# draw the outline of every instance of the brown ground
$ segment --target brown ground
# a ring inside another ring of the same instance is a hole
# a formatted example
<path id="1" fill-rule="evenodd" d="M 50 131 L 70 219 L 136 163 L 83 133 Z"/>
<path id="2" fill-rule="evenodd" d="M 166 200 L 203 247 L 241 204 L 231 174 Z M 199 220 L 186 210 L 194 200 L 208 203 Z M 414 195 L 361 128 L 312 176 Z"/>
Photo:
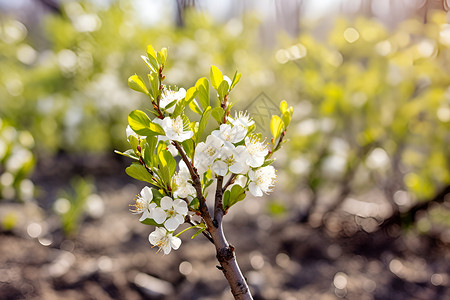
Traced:
<path id="1" fill-rule="evenodd" d="M 95 161 L 96 168 L 88 167 L 93 161 L 86 161 L 80 166 L 64 157 L 56 162 L 41 163 L 33 179 L 47 192 L 41 194 L 38 210 L 31 205 L 0 203 L 3 213 L 13 210 L 20 212 L 19 224 L 13 231 L 0 233 L 0 299 L 127 299 L 232 299 L 225 278 L 217 268 L 213 246 L 201 235 L 191 241 L 189 232 L 181 236 L 183 243 L 179 250 L 165 256 L 150 247 L 147 238 L 152 228 L 139 223 L 136 216 L 129 213 L 127 205 L 142 186 L 123 175 L 123 161 L 103 159 Z M 428 235 L 419 236 L 412 231 L 376 232 L 370 234 L 358 231 L 353 219 L 342 219 L 340 230 L 318 229 L 291 221 L 291 214 L 287 213 L 284 217 L 269 217 L 261 207 L 265 200 L 248 198 L 246 203 L 238 203 L 226 219 L 225 229 L 228 239 L 236 248 L 238 260 L 247 278 L 256 299 L 397 299 L 450 299 L 450 245 Z M 87 217 L 75 239 L 65 239 L 55 217 L 50 209 L 57 188 L 66 185 L 69 174 L 92 175 L 96 177 L 97 191 L 105 203 L 105 212 L 101 218 Z M 34 222 L 42 225 L 43 232 L 40 238 L 31 238 L 27 233 L 27 225 Z"/>

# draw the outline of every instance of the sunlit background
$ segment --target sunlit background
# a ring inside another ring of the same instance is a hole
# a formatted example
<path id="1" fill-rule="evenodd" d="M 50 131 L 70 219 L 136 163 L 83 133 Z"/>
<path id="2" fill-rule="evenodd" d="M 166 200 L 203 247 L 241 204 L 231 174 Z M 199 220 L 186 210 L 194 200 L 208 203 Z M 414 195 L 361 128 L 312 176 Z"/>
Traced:
<path id="1" fill-rule="evenodd" d="M 255 115 L 257 130 L 267 133 L 269 118 L 283 98 L 296 108 L 286 144 L 277 155 L 277 188 L 263 199 L 248 197 L 225 217 L 225 228 L 256 299 L 444 299 L 450 295 L 450 65 L 450 0 L 294 0 L 290 1 L 100 0 L 0 0 L 0 299 L 231 299 L 223 274 L 216 269 L 214 248 L 199 236 L 192 241 L 187 234 L 180 249 L 166 257 L 150 247 L 147 237 L 152 228 L 139 223 L 127 208 L 143 185 L 125 175 L 124 169 L 130 162 L 112 152 L 129 148 L 124 134 L 130 110 L 151 108 L 149 100 L 128 88 L 127 77 L 136 73 L 144 77 L 147 70 L 140 58 L 148 44 L 169 49 L 166 82 L 188 89 L 214 65 L 231 77 L 237 69 L 243 77 L 231 95 L 237 109 L 244 109 Z"/>

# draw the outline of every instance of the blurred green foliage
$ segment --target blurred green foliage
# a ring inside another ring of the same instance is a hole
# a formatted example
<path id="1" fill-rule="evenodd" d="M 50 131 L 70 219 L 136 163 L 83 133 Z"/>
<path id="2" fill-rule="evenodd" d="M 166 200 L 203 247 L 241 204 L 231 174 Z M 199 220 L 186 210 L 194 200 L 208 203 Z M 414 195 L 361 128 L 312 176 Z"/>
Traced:
<path id="1" fill-rule="evenodd" d="M 325 42 L 315 40 L 308 34 L 301 34 L 291 47 L 279 50 L 276 54 L 277 60 L 286 67 L 279 69 L 287 84 L 300 100 L 295 110 L 297 114 L 297 132 L 291 136 L 292 141 L 289 162 L 292 173 L 298 174 L 298 181 L 289 182 L 300 189 L 308 188 L 313 207 L 323 211 L 334 210 L 349 197 L 368 202 L 374 190 L 381 190 L 394 212 L 403 211 L 419 200 L 429 200 L 450 182 L 450 154 L 448 146 L 450 139 L 450 67 L 449 63 L 450 29 L 443 14 L 435 14 L 426 25 L 413 19 L 407 21 L 391 33 L 376 21 L 359 18 L 352 22 L 341 20 L 337 21 Z"/>
<path id="2" fill-rule="evenodd" d="M 60 190 L 60 197 L 54 202 L 54 210 L 56 214 L 60 216 L 61 226 L 66 236 L 71 237 L 75 236 L 87 212 L 87 204 L 89 196 L 91 195 L 95 188 L 91 180 L 78 177 L 71 178 L 71 190 Z"/>
<path id="3" fill-rule="evenodd" d="M 12 127 L 30 132 L 36 142 L 36 150 L 40 155 L 51 154 L 58 150 L 84 152 L 126 148 L 123 129 L 127 120 L 127 113 L 135 107 L 151 108 L 150 103 L 126 87 L 130 72 L 145 73 L 145 67 L 138 58 L 147 44 L 169 47 L 171 57 L 166 68 L 166 83 L 182 83 L 183 87 L 193 86 L 195 79 L 208 72 L 210 64 L 217 64 L 227 75 L 237 70 L 244 74 L 233 100 L 238 108 L 249 107 L 262 91 L 277 104 L 282 98 L 296 104 L 291 127 L 288 158 L 279 157 L 278 165 L 288 168 L 289 180 L 281 180 L 287 192 L 294 191 L 313 206 L 308 212 L 334 210 L 350 197 L 365 203 L 380 196 L 373 191 L 381 191 L 381 197 L 386 199 L 394 212 L 406 210 L 417 201 L 430 199 L 444 186 L 450 183 L 449 129 L 450 125 L 450 49 L 450 28 L 443 15 L 437 14 L 429 18 L 427 24 L 415 19 L 408 20 L 392 31 L 375 21 L 359 18 L 351 21 L 339 19 L 325 37 L 317 38 L 313 35 L 315 25 L 301 24 L 302 32 L 297 38 L 279 34 L 276 41 L 270 45 L 255 37 L 262 36 L 259 18 L 250 15 L 219 24 L 203 13 L 187 10 L 183 28 L 170 24 L 146 27 L 139 23 L 129 1 L 116 1 L 107 9 L 100 9 L 88 1 L 62 3 L 62 14 L 48 16 L 45 20 L 45 41 L 30 34 L 23 24 L 11 18 L 0 19 L 0 63 L 3 71 L 0 75 L 0 117 Z"/>
<path id="4" fill-rule="evenodd" d="M 34 195 L 34 184 L 27 178 L 35 165 L 35 159 L 32 150 L 34 146 L 34 140 L 31 134 L 25 130 L 18 130 L 7 121 L 0 118 L 0 199 L 16 199 L 24 201 L 32 199 Z"/>

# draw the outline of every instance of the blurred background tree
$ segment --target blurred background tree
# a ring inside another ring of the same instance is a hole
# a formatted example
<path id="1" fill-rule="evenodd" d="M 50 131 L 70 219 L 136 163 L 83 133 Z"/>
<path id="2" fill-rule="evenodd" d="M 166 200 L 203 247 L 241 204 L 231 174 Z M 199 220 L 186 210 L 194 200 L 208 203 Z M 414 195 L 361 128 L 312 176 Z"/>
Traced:
<path id="1" fill-rule="evenodd" d="M 252 109 L 260 94 L 296 102 L 296 128 L 287 157 L 279 157 L 279 167 L 286 166 L 292 174 L 281 173 L 283 188 L 278 189 L 292 201 L 283 200 L 282 206 L 295 208 L 295 219 L 317 226 L 332 224 L 337 212 L 359 217 L 363 230 L 374 231 L 386 218 L 396 223 L 416 221 L 417 208 L 439 210 L 438 219 L 449 212 L 445 205 L 428 207 L 431 202 L 443 203 L 450 182 L 448 145 L 449 140 L 450 102 L 448 61 L 450 42 L 450 29 L 444 13 L 430 14 L 433 9 L 448 10 L 448 1 L 336 1 L 330 6 L 309 1 L 276 2 L 272 5 L 252 2 L 227 1 L 219 8 L 205 1 L 156 2 L 151 5 L 141 1 L 47 1 L 0 3 L 4 9 L 0 23 L 0 59 L 2 70 L 0 87 L 2 130 L 16 132 L 2 134 L 4 147 L 2 163 L 2 198 L 28 198 L 19 187 L 33 186 L 29 180 L 23 181 L 31 171 L 36 155 L 37 161 L 63 154 L 89 153 L 105 157 L 114 149 L 123 149 L 123 130 L 127 113 L 133 108 L 149 105 L 127 89 L 125 78 L 135 70 L 145 71 L 136 57 L 146 44 L 169 46 L 171 57 L 166 80 L 188 86 L 214 62 L 229 73 L 236 68 L 246 73 L 237 95 L 238 107 Z M 24 160 L 22 169 L 10 170 L 11 161 Z M 346 15 L 346 19 L 336 19 L 336 10 Z M 16 140 L 20 147 L 7 144 Z M 396 18 L 390 18 L 393 12 L 399 13 Z"/>

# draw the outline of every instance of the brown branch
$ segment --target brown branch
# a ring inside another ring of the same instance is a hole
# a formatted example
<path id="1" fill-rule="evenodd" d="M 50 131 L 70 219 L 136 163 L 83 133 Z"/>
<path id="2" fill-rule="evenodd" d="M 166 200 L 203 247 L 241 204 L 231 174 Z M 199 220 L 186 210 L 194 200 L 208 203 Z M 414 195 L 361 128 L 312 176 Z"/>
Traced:
<path id="1" fill-rule="evenodd" d="M 218 176 L 217 180 L 217 184 L 215 197 L 214 216 L 214 224 L 217 228 L 219 222 L 221 224 L 224 213 L 222 200 L 223 194 L 223 176 Z"/>
<path id="2" fill-rule="evenodd" d="M 225 184 L 222 189 L 222 192 L 225 192 L 228 187 L 232 184 L 233 184 L 236 178 L 236 174 L 232 174 L 228 181 Z"/>
<path id="3" fill-rule="evenodd" d="M 224 234 L 222 225 L 223 209 L 216 209 L 219 202 L 221 206 L 223 193 L 222 188 L 223 177 L 218 177 L 218 190 L 221 190 L 216 195 L 215 220 L 213 221 L 206 205 L 206 200 L 203 195 L 199 176 L 196 169 L 191 163 L 178 142 L 172 141 L 189 170 L 194 186 L 196 190 L 200 205 L 200 213 L 207 226 L 207 229 L 214 244 L 216 249 L 216 257 L 221 265 L 220 269 L 222 271 L 228 282 L 232 293 L 235 299 L 242 300 L 251 300 L 253 299 L 246 281 L 238 265 L 234 251 L 234 247 L 229 244 L 226 239 Z M 220 200 L 217 198 L 220 194 Z"/>

